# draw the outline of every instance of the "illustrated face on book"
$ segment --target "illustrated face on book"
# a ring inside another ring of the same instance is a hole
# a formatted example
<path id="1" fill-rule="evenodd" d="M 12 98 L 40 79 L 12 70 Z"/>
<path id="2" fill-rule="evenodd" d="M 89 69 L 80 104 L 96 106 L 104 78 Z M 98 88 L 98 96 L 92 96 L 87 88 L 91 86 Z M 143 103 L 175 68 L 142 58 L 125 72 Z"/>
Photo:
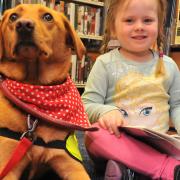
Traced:
<path id="1" fill-rule="evenodd" d="M 164 84 L 165 77 L 160 77 L 156 78 L 156 77 L 152 75 L 150 76 L 145 76 L 141 74 L 133 72 L 131 72 L 119 80 L 116 86 L 116 94 L 119 94 L 115 98 L 116 105 L 119 107 L 119 110 L 122 114 L 125 121 L 124 120 L 125 125 L 139 126 L 143 126 L 154 129 L 152 128 L 159 126 L 164 122 L 169 120 L 168 110 L 169 110 L 168 100 L 169 96 L 165 92 L 163 84 Z"/>

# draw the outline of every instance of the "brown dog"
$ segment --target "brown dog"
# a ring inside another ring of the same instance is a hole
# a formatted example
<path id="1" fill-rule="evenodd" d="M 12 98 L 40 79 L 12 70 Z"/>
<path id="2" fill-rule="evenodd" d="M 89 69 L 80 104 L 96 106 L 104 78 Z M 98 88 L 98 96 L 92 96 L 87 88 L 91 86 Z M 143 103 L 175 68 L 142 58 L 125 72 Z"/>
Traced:
<path id="1" fill-rule="evenodd" d="M 72 47 L 76 52 L 80 60 L 86 51 L 80 39 L 76 34 L 63 14 L 54 11 L 40 5 L 20 5 L 5 12 L 0 25 L 0 57 L 1 61 L 0 66 L 0 73 L 9 79 L 28 84 L 46 86 L 50 85 L 52 86 L 64 83 L 66 80 L 70 67 L 71 51 Z M 81 163 L 71 156 L 63 149 L 51 148 L 33 145 L 23 158 L 6 176 L 3 180 L 17 180 L 21 178 L 22 173 L 29 163 L 32 165 L 32 171 L 29 178 L 30 180 L 40 164 L 48 164 L 62 179 L 77 180 L 84 180 L 89 179 L 89 177 Z M 3 93 L 0 89 L 0 128 L 6 128 L 11 131 L 21 133 L 21 134 L 27 130 L 26 113 L 15 106 L 15 105 L 5 98 Z M 62 127 L 57 127 L 41 120 L 36 129 L 36 133 L 37 137 L 42 139 L 46 143 L 56 140 L 64 140 L 69 133 L 73 133 L 75 131 Z M 0 136 L 0 172 L 5 166 L 18 143 L 18 140 L 12 139 L 4 136 Z"/>

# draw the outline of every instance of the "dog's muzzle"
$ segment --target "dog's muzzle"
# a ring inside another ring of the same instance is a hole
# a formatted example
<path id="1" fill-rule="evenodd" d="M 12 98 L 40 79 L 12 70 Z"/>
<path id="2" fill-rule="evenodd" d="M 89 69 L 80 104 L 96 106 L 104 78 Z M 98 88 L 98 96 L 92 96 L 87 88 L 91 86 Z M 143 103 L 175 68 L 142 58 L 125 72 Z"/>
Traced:
<path id="1" fill-rule="evenodd" d="M 27 39 L 32 38 L 32 36 L 34 29 L 34 22 L 32 20 L 28 19 L 24 19 L 22 20 L 17 21 L 16 26 L 16 31 L 18 34 L 19 38 L 23 39 L 22 38 L 22 37 L 29 38 Z"/>
<path id="2" fill-rule="evenodd" d="M 23 54 L 23 56 L 25 52 L 27 53 L 27 57 L 29 56 L 29 52 L 33 52 L 31 51 L 37 52 L 38 48 L 35 42 L 34 41 L 33 35 L 34 33 L 35 25 L 33 21 L 29 19 L 21 19 L 17 21 L 16 25 L 15 29 L 16 27 L 17 38 L 17 42 L 14 49 L 14 53 L 18 55 Z"/>

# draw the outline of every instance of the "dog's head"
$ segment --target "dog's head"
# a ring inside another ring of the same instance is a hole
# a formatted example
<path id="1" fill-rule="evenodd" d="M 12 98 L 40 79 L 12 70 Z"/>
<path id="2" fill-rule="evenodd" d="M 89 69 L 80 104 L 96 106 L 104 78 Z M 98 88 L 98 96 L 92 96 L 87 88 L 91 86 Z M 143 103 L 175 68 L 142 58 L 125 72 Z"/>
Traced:
<path id="1" fill-rule="evenodd" d="M 28 5 L 20 5 L 12 9 L 8 10 L 4 13 L 3 18 L 0 25 L 0 53 L 1 65 L 0 72 L 11 78 L 37 84 L 47 84 L 59 82 L 63 81 L 66 77 L 70 67 L 70 62 L 72 50 L 73 48 L 75 50 L 80 60 L 85 53 L 85 49 L 81 41 L 67 19 L 64 15 L 41 5 L 30 4 Z"/>

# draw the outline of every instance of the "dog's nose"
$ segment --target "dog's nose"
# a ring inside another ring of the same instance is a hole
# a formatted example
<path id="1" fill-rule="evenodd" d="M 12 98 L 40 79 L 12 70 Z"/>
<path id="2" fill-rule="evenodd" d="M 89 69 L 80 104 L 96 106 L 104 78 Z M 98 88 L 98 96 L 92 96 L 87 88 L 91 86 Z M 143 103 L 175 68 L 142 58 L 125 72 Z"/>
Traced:
<path id="1" fill-rule="evenodd" d="M 34 22 L 31 20 L 19 20 L 16 25 L 16 31 L 19 33 L 28 32 L 26 33 L 31 33 L 34 29 Z"/>

